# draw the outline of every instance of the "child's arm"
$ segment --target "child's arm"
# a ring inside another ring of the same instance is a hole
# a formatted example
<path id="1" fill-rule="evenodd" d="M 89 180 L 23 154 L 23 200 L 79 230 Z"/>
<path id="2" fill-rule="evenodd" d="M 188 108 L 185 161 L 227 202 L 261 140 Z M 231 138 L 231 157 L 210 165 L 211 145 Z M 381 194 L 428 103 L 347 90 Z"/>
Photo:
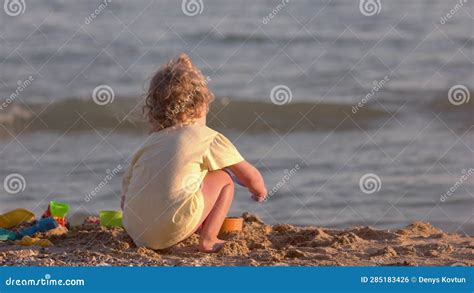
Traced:
<path id="1" fill-rule="evenodd" d="M 241 183 L 248 188 L 249 191 L 254 195 L 254 199 L 258 201 L 263 201 L 267 194 L 267 190 L 262 176 L 258 170 L 252 165 L 246 161 L 241 162 L 236 164 L 228 167 Z"/>

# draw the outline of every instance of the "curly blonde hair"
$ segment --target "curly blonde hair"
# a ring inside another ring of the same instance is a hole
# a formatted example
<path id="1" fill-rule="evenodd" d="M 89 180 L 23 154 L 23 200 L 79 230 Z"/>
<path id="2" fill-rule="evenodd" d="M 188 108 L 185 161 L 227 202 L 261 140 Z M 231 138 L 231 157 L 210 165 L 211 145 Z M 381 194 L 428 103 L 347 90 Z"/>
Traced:
<path id="1" fill-rule="evenodd" d="M 184 123 L 192 122 L 207 112 L 209 103 L 213 100 L 214 96 L 207 87 L 207 80 L 198 68 L 193 65 L 189 56 L 183 53 L 165 65 L 155 74 L 151 80 L 150 85 L 145 97 L 145 103 L 143 110 L 151 127 L 151 131 L 158 131 L 162 129 Z"/>

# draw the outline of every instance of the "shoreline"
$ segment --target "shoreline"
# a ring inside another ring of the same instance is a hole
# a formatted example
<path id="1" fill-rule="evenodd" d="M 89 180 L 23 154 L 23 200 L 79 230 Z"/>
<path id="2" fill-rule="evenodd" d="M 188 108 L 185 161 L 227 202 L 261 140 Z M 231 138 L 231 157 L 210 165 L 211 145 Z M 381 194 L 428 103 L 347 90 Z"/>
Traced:
<path id="1" fill-rule="evenodd" d="M 287 224 L 267 225 L 254 215 L 244 213 L 244 228 L 242 232 L 223 235 L 224 239 L 228 241 L 219 253 L 209 254 L 199 252 L 197 246 L 199 236 L 195 235 L 168 249 L 155 251 L 144 247 L 136 247 L 131 239 L 122 228 L 107 229 L 96 225 L 83 225 L 71 227 L 69 231 L 59 231 L 38 235 L 41 239 L 49 239 L 54 245 L 49 247 L 31 246 L 20 246 L 11 241 L 0 242 L 0 264 L 8 266 L 378 266 L 474 266 L 474 236 L 446 233 L 426 222 L 415 222 L 398 230 L 381 230 L 368 227 L 355 227 L 343 230 L 330 229 L 308 226 L 295 226 Z"/>

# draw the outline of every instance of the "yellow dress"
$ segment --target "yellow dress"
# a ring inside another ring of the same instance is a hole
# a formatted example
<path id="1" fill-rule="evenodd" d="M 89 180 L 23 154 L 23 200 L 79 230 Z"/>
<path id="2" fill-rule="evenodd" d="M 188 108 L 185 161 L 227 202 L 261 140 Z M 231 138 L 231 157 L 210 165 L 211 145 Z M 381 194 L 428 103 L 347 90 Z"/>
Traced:
<path id="1" fill-rule="evenodd" d="M 203 125 L 195 124 L 191 125 L 168 128 L 151 134 L 134 155 L 122 181 L 122 193 L 126 196 L 123 217 L 123 226 L 138 246 L 144 246 L 154 249 L 161 249 L 169 247 L 183 240 L 196 228 L 202 215 L 204 204 L 203 196 L 200 190 L 202 182 L 208 171 L 218 170 L 235 164 L 244 160 L 232 143 L 223 135 Z"/>

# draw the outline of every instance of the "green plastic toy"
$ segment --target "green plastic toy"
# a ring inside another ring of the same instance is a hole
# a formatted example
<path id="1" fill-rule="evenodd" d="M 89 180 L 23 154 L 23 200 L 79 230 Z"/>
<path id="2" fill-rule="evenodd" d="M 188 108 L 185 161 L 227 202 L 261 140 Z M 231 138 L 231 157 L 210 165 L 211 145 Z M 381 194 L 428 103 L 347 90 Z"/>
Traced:
<path id="1" fill-rule="evenodd" d="M 68 204 L 60 202 L 54 201 L 50 201 L 50 206 L 49 204 L 51 216 L 61 218 L 65 218 L 70 208 L 70 207 Z"/>
<path id="2" fill-rule="evenodd" d="M 99 212 L 100 224 L 105 227 L 123 227 L 122 222 L 122 212 L 120 211 L 103 211 Z"/>

